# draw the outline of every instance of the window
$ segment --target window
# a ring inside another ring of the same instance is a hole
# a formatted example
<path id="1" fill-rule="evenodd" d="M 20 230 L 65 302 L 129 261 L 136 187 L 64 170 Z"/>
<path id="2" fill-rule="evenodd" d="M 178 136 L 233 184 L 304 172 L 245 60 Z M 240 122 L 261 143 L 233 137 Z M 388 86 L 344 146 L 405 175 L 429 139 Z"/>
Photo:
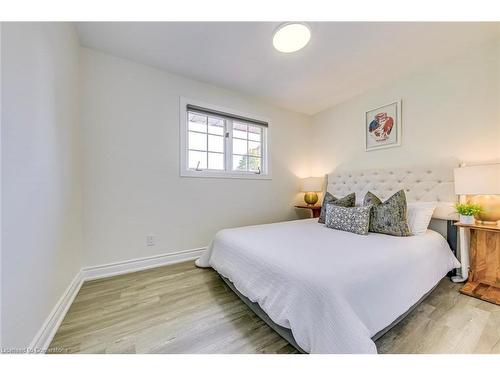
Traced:
<path id="1" fill-rule="evenodd" d="M 255 172 L 260 173 L 262 170 L 262 137 L 263 129 L 262 127 L 237 121 L 233 121 L 232 126 L 232 140 L 233 148 L 232 146 L 233 169 L 234 170 L 246 172 Z"/>
<path id="2" fill-rule="evenodd" d="M 181 98 L 181 176 L 200 177 L 256 178 L 270 178 L 268 167 L 268 149 L 267 144 L 268 122 L 246 115 L 237 114 L 233 111 L 205 105 Z"/>
<path id="3" fill-rule="evenodd" d="M 189 111 L 188 114 L 188 168 L 195 170 L 225 170 L 224 158 L 225 148 L 224 142 L 225 128 L 225 121 L 224 119 Z"/>

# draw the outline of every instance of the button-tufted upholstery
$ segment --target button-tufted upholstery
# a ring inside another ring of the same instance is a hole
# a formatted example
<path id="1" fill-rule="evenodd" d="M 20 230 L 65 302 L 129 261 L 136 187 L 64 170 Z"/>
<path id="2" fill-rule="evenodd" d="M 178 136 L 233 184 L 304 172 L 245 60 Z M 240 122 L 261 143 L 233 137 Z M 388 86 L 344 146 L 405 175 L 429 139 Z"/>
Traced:
<path id="1" fill-rule="evenodd" d="M 387 199 L 402 188 L 405 192 L 408 202 L 419 201 L 437 201 L 437 206 L 433 216 L 435 218 L 449 220 L 456 218 L 454 206 L 456 199 L 454 191 L 453 168 L 413 168 L 383 169 L 377 169 L 353 171 L 335 171 L 327 176 L 327 191 L 340 198 L 352 192 L 356 193 L 357 204 L 361 204 L 367 191 L 371 191 L 383 200 Z"/>

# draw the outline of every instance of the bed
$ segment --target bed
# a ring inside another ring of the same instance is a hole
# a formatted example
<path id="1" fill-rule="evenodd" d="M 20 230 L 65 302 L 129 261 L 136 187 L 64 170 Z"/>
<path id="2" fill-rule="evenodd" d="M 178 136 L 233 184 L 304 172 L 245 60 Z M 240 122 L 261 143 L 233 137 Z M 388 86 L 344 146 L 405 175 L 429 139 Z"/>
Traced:
<path id="1" fill-rule="evenodd" d="M 216 235 L 206 253 L 195 262 L 199 267 L 213 267 L 247 304 L 260 312 L 260 316 L 301 351 L 308 353 L 376 353 L 375 339 L 403 317 L 430 292 L 449 271 L 460 266 L 443 234 L 448 220 L 454 219 L 452 169 L 440 168 L 409 169 L 338 172 L 328 175 L 327 190 L 338 197 L 354 191 L 361 200 L 366 191 L 370 190 L 384 199 L 400 189 L 405 189 L 408 201 L 438 201 L 431 229 L 421 236 L 397 237 L 374 233 L 363 236 L 327 228 L 315 219 L 308 219 L 220 230 Z"/>

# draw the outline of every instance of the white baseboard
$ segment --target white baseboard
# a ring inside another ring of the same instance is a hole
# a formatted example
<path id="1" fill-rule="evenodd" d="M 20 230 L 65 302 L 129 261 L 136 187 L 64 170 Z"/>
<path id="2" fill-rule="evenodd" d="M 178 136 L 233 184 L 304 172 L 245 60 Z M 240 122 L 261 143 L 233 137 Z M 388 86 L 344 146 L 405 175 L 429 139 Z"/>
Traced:
<path id="1" fill-rule="evenodd" d="M 38 332 L 28 347 L 29 352 L 34 353 L 44 353 L 46 351 L 73 301 L 75 298 L 84 280 L 82 278 L 82 272 L 79 271 L 54 307 Z"/>
<path id="2" fill-rule="evenodd" d="M 166 265 L 173 264 L 198 258 L 206 248 L 197 248 L 171 253 L 117 262 L 96 266 L 85 267 L 81 269 L 84 281 L 86 281 L 108 277 L 139 271 Z"/>
<path id="3" fill-rule="evenodd" d="M 61 297 L 58 301 L 39 331 L 32 341 L 29 347 L 30 352 L 37 353 L 45 353 L 71 305 L 82 285 L 86 281 L 109 277 L 148 269 L 182 262 L 196 259 L 204 252 L 206 248 L 197 248 L 147 257 L 111 263 L 103 265 L 86 267 L 82 268 L 77 274 Z"/>

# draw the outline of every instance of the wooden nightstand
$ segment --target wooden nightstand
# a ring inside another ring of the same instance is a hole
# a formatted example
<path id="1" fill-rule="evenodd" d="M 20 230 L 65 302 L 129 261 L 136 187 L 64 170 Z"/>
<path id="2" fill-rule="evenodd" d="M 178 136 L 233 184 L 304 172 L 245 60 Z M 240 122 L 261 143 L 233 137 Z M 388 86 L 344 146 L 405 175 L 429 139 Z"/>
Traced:
<path id="1" fill-rule="evenodd" d="M 308 205 L 295 205 L 296 208 L 306 209 L 310 209 L 312 213 L 312 217 L 314 218 L 318 218 L 320 215 L 321 210 L 321 206 L 315 205 L 312 206 Z"/>
<path id="2" fill-rule="evenodd" d="M 467 225 L 455 223 L 456 226 L 470 229 L 470 267 L 469 276 L 467 282 L 460 291 L 461 293 L 493 303 L 500 305 L 500 227 L 492 225 L 483 225 L 479 224 L 471 225 Z"/>

